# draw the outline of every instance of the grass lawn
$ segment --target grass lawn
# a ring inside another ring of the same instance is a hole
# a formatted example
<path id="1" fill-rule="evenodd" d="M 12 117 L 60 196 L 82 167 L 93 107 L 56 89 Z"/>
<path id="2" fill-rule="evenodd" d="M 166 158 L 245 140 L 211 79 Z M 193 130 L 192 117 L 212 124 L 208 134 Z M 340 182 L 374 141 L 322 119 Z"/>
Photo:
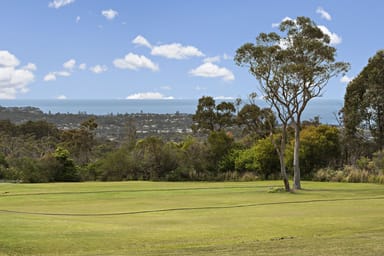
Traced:
<path id="1" fill-rule="evenodd" d="M 268 193 L 271 186 L 282 186 L 282 181 L 269 182 L 183 183 L 149 182 L 23 184 L 0 184 L 0 255 L 261 255 L 384 255 L 384 185 L 303 182 L 304 190 L 294 193 Z"/>

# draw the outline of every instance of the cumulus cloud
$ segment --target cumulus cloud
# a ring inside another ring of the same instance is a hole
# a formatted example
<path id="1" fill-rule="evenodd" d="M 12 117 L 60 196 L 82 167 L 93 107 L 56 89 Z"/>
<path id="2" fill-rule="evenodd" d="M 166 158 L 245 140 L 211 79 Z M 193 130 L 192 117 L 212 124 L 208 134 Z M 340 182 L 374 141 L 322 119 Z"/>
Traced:
<path id="1" fill-rule="evenodd" d="M 110 9 L 106 10 L 104 10 L 101 12 L 104 17 L 109 20 L 113 20 L 117 15 L 118 17 L 118 12 L 114 10 Z"/>
<path id="2" fill-rule="evenodd" d="M 142 68 L 146 68 L 155 71 L 159 70 L 159 69 L 158 65 L 154 63 L 149 59 L 146 57 L 142 55 L 137 55 L 132 53 L 128 53 L 124 58 L 115 59 L 113 62 L 114 66 L 121 69 L 127 69 L 136 70 Z"/>
<path id="3" fill-rule="evenodd" d="M 172 44 L 167 44 L 156 46 L 155 45 L 152 49 L 151 54 L 154 55 L 160 56 L 172 59 L 186 59 L 190 57 L 199 57 L 204 56 L 204 54 L 194 46 L 184 46 L 178 43 L 174 43 Z"/>
<path id="4" fill-rule="evenodd" d="M 82 17 L 78 16 L 76 18 L 76 23 L 79 23 L 81 18 Z"/>
<path id="5" fill-rule="evenodd" d="M 67 62 L 63 63 L 63 67 L 66 69 L 71 71 L 75 68 L 76 64 L 76 60 L 72 59 L 68 60 Z"/>
<path id="6" fill-rule="evenodd" d="M 195 69 L 192 69 L 189 73 L 194 76 L 207 77 L 209 77 L 214 78 L 219 77 L 226 81 L 230 81 L 235 79 L 235 77 L 233 73 L 229 70 L 223 67 L 220 67 L 212 63 L 208 62 L 201 65 Z"/>
<path id="7" fill-rule="evenodd" d="M 14 67 L 19 65 L 20 63 L 19 61 L 14 55 L 7 51 L 0 51 L 0 66 L 7 67 Z"/>
<path id="8" fill-rule="evenodd" d="M 353 79 L 353 77 L 349 77 L 346 75 L 344 75 L 344 76 L 340 78 L 340 82 L 343 83 L 348 83 L 352 81 Z"/>
<path id="9" fill-rule="evenodd" d="M 46 81 L 55 81 L 56 79 L 56 74 L 53 72 L 52 72 L 48 73 L 48 74 L 44 76 L 43 80 Z"/>
<path id="10" fill-rule="evenodd" d="M 51 8 L 53 8 L 57 9 L 72 3 L 76 1 L 74 0 L 55 0 L 51 2 L 47 5 Z"/>
<path id="11" fill-rule="evenodd" d="M 76 67 L 76 60 L 74 59 L 70 59 L 62 64 L 62 68 L 63 66 L 64 70 L 50 72 L 44 76 L 43 80 L 47 82 L 50 81 L 55 81 L 57 78 L 58 76 L 65 77 L 70 77 Z M 80 63 L 79 68 L 83 66 L 81 65 L 85 65 L 85 64 L 81 64 Z"/>
<path id="12" fill-rule="evenodd" d="M 147 39 L 140 35 L 137 36 L 137 37 L 132 40 L 132 43 L 140 46 L 144 46 L 150 48 L 152 48 L 152 46 L 148 41 Z"/>
<path id="13" fill-rule="evenodd" d="M 330 44 L 332 45 L 336 45 L 341 43 L 342 42 L 342 38 L 338 35 L 336 33 L 332 33 L 328 28 L 322 25 L 319 25 L 318 27 L 323 33 L 328 35 L 330 38 Z"/>
<path id="14" fill-rule="evenodd" d="M 107 66 L 103 65 L 96 65 L 92 67 L 90 67 L 90 71 L 91 71 L 96 74 L 99 74 L 104 72 L 107 71 L 108 67 L 107 69 Z"/>
<path id="15" fill-rule="evenodd" d="M 57 78 L 57 76 L 68 77 L 72 74 L 71 73 L 67 71 L 53 71 L 55 72 L 50 72 L 46 75 L 44 76 L 43 80 L 46 81 L 55 81 Z"/>
<path id="16" fill-rule="evenodd" d="M 34 75 L 32 71 L 36 70 L 36 65 L 32 63 L 28 63 L 25 67 L 17 68 L 20 64 L 20 63 L 16 56 L 7 51 L 0 51 L 0 99 L 14 99 L 18 93 L 25 93 L 29 91 L 28 85 L 34 81 Z"/>
<path id="17" fill-rule="evenodd" d="M 330 14 L 321 7 L 318 7 L 316 11 L 316 13 L 320 14 L 321 18 L 325 19 L 329 21 L 333 19 L 332 18 Z"/>
<path id="18" fill-rule="evenodd" d="M 126 99 L 142 99 L 140 100 L 147 99 L 174 99 L 174 97 L 170 96 L 164 96 L 163 94 L 156 92 L 145 92 L 143 93 L 138 93 L 127 96 Z"/>

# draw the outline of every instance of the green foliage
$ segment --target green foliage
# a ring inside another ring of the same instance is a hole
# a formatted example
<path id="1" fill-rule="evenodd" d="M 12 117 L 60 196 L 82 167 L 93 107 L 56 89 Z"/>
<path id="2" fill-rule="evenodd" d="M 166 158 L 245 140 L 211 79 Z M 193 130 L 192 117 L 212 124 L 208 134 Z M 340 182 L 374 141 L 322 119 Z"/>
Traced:
<path id="1" fill-rule="evenodd" d="M 132 180 L 141 178 L 138 172 L 138 163 L 135 162 L 133 158 L 133 154 L 124 148 L 119 149 L 109 153 L 98 161 L 96 163 L 94 167 L 94 172 L 93 170 L 95 180 L 111 181 L 128 180 Z"/>
<path id="2" fill-rule="evenodd" d="M 266 179 L 275 178 L 279 176 L 279 159 L 276 153 L 274 146 L 269 138 L 265 138 L 257 141 L 254 146 L 248 149 L 241 151 L 238 156 L 235 163 L 237 170 L 241 172 L 253 172 L 257 175 Z"/>
<path id="3" fill-rule="evenodd" d="M 375 144 L 375 150 L 383 149 L 384 141 L 384 99 L 382 96 L 384 92 L 384 50 L 380 50 L 371 58 L 370 58 L 368 63 L 356 78 L 355 78 L 348 84 L 344 98 L 344 106 L 342 111 L 344 124 L 346 129 L 346 138 L 354 143 L 347 143 L 347 149 L 353 156 L 355 155 L 360 156 L 366 154 L 370 154 L 371 152 L 364 151 L 364 148 L 358 149 L 362 141 L 369 139 L 369 136 L 373 137 Z M 370 131 L 370 135 L 366 134 L 366 131 Z"/>
<path id="4" fill-rule="evenodd" d="M 195 125 L 191 128 L 195 131 L 201 130 L 204 131 L 215 131 L 216 115 L 215 111 L 216 105 L 215 101 L 212 97 L 208 97 L 204 96 L 199 99 L 197 109 L 195 113 L 192 118 L 195 123 Z"/>
<path id="5" fill-rule="evenodd" d="M 45 156 L 42 160 L 42 164 L 45 170 L 49 171 L 53 176 L 53 181 L 62 182 L 69 182 L 80 181 L 80 176 L 77 168 L 74 162 L 70 157 L 70 152 L 62 147 L 58 147 L 55 152 L 49 155 Z"/>
<path id="6" fill-rule="evenodd" d="M 71 157 L 75 160 L 77 164 L 81 165 L 85 165 L 89 163 L 91 159 L 91 153 L 93 148 L 96 144 L 95 136 L 94 135 L 94 131 L 97 127 L 97 122 L 96 124 L 94 117 L 85 121 L 81 124 L 79 129 L 64 130 L 61 134 L 61 142 L 60 146 L 64 147 L 71 153 Z"/>
<path id="7" fill-rule="evenodd" d="M 273 131 L 276 125 L 276 119 L 273 113 L 270 109 L 266 108 L 262 109 L 255 104 L 245 104 L 238 113 L 237 118 L 237 124 L 244 127 L 243 134 L 251 134 L 255 139 L 263 138 L 269 135 L 271 131 Z"/>
<path id="8" fill-rule="evenodd" d="M 194 122 L 192 129 L 196 132 L 201 131 L 206 133 L 207 132 L 219 131 L 234 124 L 234 114 L 236 110 L 234 104 L 230 102 L 222 102 L 217 105 L 215 101 L 212 97 L 208 96 L 204 96 L 199 99 L 197 108 L 195 113 L 192 118 Z"/>
<path id="9" fill-rule="evenodd" d="M 219 131 L 215 132 L 211 132 L 207 140 L 209 153 L 208 158 L 208 159 L 210 163 L 210 168 L 209 166 L 210 171 L 214 173 L 217 172 L 219 163 L 224 159 L 225 159 L 230 152 L 234 145 L 234 139 L 231 135 L 230 133 L 226 133 L 223 131 Z"/>
<path id="10" fill-rule="evenodd" d="M 320 125 L 318 126 L 307 126 L 301 131 L 300 138 L 301 145 L 300 154 L 301 170 L 303 175 L 309 177 L 316 171 L 319 169 L 327 167 L 337 167 L 341 157 L 341 151 L 339 135 L 339 131 L 336 127 L 325 125 Z M 290 168 L 293 161 L 293 140 L 291 146 L 287 151 L 287 163 Z"/>
<path id="11" fill-rule="evenodd" d="M 300 139 L 301 117 L 309 101 L 314 98 L 321 96 L 323 90 L 328 81 L 333 77 L 348 70 L 350 64 L 335 61 L 336 49 L 330 45 L 330 39 L 328 35 L 322 32 L 320 28 L 310 19 L 306 17 L 298 17 L 294 20 L 290 19 L 282 22 L 280 26 L 281 35 L 274 32 L 268 33 L 260 33 L 256 38 L 256 44 L 247 43 L 240 47 L 236 52 L 235 61 L 238 65 L 247 67 L 252 75 L 258 80 L 265 100 L 270 104 L 283 126 L 283 134 L 285 134 L 288 123 L 291 122 L 295 130 L 294 157 L 294 189 L 300 189 L 300 163 L 299 159 L 300 149 Z M 284 151 L 284 144 L 279 151 Z M 282 154 L 280 154 L 282 164 L 283 163 Z M 283 166 L 282 170 L 286 170 Z"/>

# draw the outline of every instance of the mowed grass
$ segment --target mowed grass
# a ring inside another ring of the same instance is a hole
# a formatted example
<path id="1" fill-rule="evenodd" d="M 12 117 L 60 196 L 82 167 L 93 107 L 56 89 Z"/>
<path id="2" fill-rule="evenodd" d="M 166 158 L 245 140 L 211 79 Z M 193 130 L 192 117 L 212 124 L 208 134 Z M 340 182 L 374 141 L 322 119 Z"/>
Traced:
<path id="1" fill-rule="evenodd" d="M 271 187 L 282 186 L 280 181 L 269 182 L 187 183 L 142 182 L 26 184 L 0 184 L 0 255 L 317 255 L 384 255 L 384 185 L 303 182 L 304 190 L 293 193 L 268 193 Z"/>

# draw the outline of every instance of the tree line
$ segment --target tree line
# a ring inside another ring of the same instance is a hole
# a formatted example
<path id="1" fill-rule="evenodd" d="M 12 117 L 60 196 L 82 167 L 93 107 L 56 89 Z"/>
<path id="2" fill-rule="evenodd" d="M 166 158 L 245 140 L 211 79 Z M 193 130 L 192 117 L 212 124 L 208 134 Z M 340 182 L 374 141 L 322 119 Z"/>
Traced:
<path id="1" fill-rule="evenodd" d="M 95 132 L 98 126 L 94 118 L 84 120 L 79 128 L 62 130 L 44 121 L 32 122 L 16 125 L 6 120 L 0 122 L 0 179 L 19 180 L 25 182 L 100 180 L 244 180 L 282 178 L 286 192 L 291 190 L 289 179 L 293 176 L 293 189 L 301 189 L 301 178 L 328 181 L 373 182 L 384 183 L 384 100 L 382 96 L 384 88 L 384 51 L 380 50 L 369 61 L 366 67 L 348 85 L 340 115 L 341 125 L 337 127 L 320 124 L 315 116 L 313 121 L 302 120 L 302 115 L 309 101 L 321 95 L 327 83 L 331 78 L 349 71 L 349 63 L 336 61 L 336 49 L 330 45 L 330 37 L 323 33 L 313 21 L 305 17 L 299 17 L 294 20 L 287 20 L 280 23 L 280 33 L 259 33 L 255 43 L 246 43 L 236 51 L 235 62 L 240 66 L 247 67 L 258 82 L 258 87 L 269 107 L 261 108 L 256 104 L 257 93 L 251 93 L 247 102 L 238 99 L 233 102 L 216 103 L 212 97 L 204 96 L 200 98 L 194 115 L 192 129 L 195 133 L 175 143 L 152 135 L 138 140 L 134 124 L 130 124 L 126 137 L 116 142 L 95 138 Z"/>

